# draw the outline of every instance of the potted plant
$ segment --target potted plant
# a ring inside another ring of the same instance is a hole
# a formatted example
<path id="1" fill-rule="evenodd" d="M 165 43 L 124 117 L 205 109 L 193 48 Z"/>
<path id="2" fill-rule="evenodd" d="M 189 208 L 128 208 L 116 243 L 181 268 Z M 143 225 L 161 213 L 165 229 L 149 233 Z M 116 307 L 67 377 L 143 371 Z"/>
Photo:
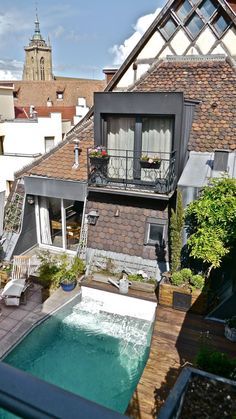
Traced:
<path id="1" fill-rule="evenodd" d="M 186 311 L 190 309 L 194 312 L 201 314 L 204 314 L 207 308 L 207 294 L 205 289 L 204 291 L 205 280 L 203 276 L 198 274 L 194 275 L 192 271 L 188 268 L 185 268 L 167 275 L 164 273 L 162 279 L 159 284 L 159 295 L 158 299 L 160 305 L 171 307 L 179 310 Z"/>
<path id="2" fill-rule="evenodd" d="M 146 155 L 142 155 L 140 159 L 140 164 L 142 168 L 146 168 L 159 169 L 161 164 L 161 160 L 159 156 L 149 156 L 145 154 Z"/>
<path id="3" fill-rule="evenodd" d="M 60 285 L 64 291 L 70 291 L 74 289 L 77 284 L 77 281 L 81 275 L 82 274 L 84 273 L 85 269 L 85 265 L 83 261 L 78 257 L 75 257 L 71 260 L 67 254 L 63 254 L 58 257 L 57 267 L 58 269 L 54 276 L 53 280 L 58 286 Z"/>
<path id="4" fill-rule="evenodd" d="M 226 321 L 225 328 L 225 337 L 231 341 L 236 342 L 236 315 L 234 316 L 233 316 L 229 319 Z"/>
<path id="5" fill-rule="evenodd" d="M 109 160 L 109 156 L 107 151 L 105 147 L 101 146 L 97 146 L 97 147 L 89 149 L 88 152 L 89 157 L 90 161 L 91 164 L 96 165 L 99 163 L 100 164 L 108 163 Z"/>

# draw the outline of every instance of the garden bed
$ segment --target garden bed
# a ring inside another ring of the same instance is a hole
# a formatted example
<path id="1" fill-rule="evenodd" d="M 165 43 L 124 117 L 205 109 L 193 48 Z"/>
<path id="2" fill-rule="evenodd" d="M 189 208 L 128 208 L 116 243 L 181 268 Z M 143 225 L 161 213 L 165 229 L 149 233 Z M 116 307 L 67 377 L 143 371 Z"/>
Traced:
<path id="1" fill-rule="evenodd" d="M 159 295 L 158 300 L 159 304 L 164 306 L 173 308 L 173 304 L 174 292 L 187 295 L 191 297 L 189 308 L 182 311 L 188 311 L 188 309 L 194 312 L 200 314 L 205 314 L 207 310 L 207 295 L 201 290 L 196 289 L 192 290 L 187 287 L 179 287 L 169 284 L 164 283 L 161 281 L 159 285 Z"/>
<path id="2" fill-rule="evenodd" d="M 206 372 L 191 368 L 185 368 L 180 375 L 175 385 L 171 391 L 165 403 L 158 416 L 159 419 L 172 419 L 176 418 L 183 419 L 197 418 L 201 419 L 208 418 L 220 419 L 225 418 L 234 418 L 236 414 L 236 382 L 231 380 L 225 379 L 216 375 L 207 373 Z"/>

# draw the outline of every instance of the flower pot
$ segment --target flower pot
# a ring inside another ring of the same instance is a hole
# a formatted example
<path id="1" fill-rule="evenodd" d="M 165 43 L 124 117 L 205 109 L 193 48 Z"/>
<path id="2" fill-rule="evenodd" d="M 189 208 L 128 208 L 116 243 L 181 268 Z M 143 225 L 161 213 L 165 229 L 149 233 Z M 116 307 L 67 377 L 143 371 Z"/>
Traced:
<path id="1" fill-rule="evenodd" d="M 236 328 L 231 328 L 227 325 L 225 325 L 225 337 L 229 340 L 233 342 L 236 342 Z"/>
<path id="2" fill-rule="evenodd" d="M 61 282 L 60 285 L 63 290 L 64 291 L 68 292 L 73 290 L 76 286 L 77 285 L 77 281 L 76 280 L 73 282 L 68 283 L 64 282 Z"/>
<path id="3" fill-rule="evenodd" d="M 109 156 L 105 156 L 107 157 L 90 157 L 90 164 L 96 167 L 100 167 L 102 165 L 107 165 L 109 161 Z"/>
<path id="4" fill-rule="evenodd" d="M 155 169 L 159 169 L 161 165 L 161 161 L 158 161 L 150 163 L 150 162 L 144 160 L 140 160 L 140 164 L 141 168 Z"/>

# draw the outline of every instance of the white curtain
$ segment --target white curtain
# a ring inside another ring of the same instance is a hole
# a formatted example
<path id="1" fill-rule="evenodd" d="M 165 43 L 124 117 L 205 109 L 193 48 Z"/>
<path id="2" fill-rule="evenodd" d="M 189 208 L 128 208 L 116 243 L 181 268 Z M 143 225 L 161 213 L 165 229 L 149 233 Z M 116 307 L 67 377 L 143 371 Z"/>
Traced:
<path id="1" fill-rule="evenodd" d="M 49 211 L 48 204 L 48 199 L 45 197 L 40 197 L 40 203 L 39 210 L 40 216 L 41 236 L 41 240 L 43 244 L 52 244 L 51 234 L 50 225 Z"/>
<path id="2" fill-rule="evenodd" d="M 120 117 L 110 117 L 107 121 L 107 147 L 109 155 L 111 156 L 109 161 L 108 172 L 109 177 L 122 179 L 127 176 L 128 180 L 133 178 L 133 160 L 134 138 L 135 120 L 134 118 Z"/>
<path id="3" fill-rule="evenodd" d="M 160 177 L 164 176 L 164 175 L 168 169 L 172 144 L 172 120 L 169 118 L 153 118 L 149 117 L 147 118 L 143 118 L 142 123 L 142 155 L 147 155 L 150 157 L 158 156 L 161 160 L 161 164 L 159 173 Z M 154 180 L 157 176 L 156 170 L 148 169 L 141 169 L 141 180 Z"/>

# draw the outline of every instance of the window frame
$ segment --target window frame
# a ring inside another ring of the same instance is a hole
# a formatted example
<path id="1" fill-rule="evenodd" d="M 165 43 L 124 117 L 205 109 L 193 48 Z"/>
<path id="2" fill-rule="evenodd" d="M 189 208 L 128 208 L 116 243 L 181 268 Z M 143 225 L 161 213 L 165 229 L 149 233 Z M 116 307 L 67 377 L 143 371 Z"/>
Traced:
<path id="1" fill-rule="evenodd" d="M 145 226 L 144 245 L 147 246 L 157 246 L 160 248 L 161 248 L 165 247 L 167 231 L 167 221 L 157 217 L 147 217 L 146 220 Z M 162 234 L 162 238 L 161 243 L 158 242 L 150 239 L 150 226 L 152 225 L 161 226 L 163 229 Z"/>
<path id="2" fill-rule="evenodd" d="M 44 139 L 44 147 L 45 153 L 48 153 L 55 145 L 55 136 L 45 136 Z M 46 144 L 47 140 L 53 140 L 53 146 L 49 149 L 47 150 Z"/>
<path id="3" fill-rule="evenodd" d="M 0 136 L 0 155 L 4 155 L 4 136 Z"/>

